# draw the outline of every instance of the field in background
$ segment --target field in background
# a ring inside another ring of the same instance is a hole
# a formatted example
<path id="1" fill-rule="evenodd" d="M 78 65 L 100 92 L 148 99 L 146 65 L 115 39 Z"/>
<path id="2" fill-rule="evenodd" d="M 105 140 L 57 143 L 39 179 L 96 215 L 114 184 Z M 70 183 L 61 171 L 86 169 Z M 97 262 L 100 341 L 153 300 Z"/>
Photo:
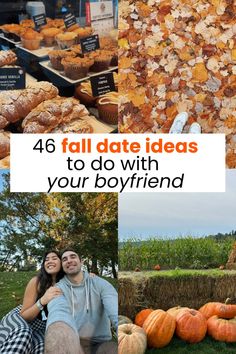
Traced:
<path id="1" fill-rule="evenodd" d="M 190 269 L 201 269 L 216 268 L 227 262 L 232 246 L 235 241 L 235 236 L 220 237 L 210 236 L 202 238 L 195 238 L 190 236 L 171 240 L 165 239 L 151 238 L 147 240 L 143 241 L 136 239 L 130 239 L 125 242 L 120 243 L 119 248 L 119 271 L 134 270 L 137 266 L 142 270 L 151 270 L 156 264 L 160 265 L 162 269 L 189 268 Z"/>

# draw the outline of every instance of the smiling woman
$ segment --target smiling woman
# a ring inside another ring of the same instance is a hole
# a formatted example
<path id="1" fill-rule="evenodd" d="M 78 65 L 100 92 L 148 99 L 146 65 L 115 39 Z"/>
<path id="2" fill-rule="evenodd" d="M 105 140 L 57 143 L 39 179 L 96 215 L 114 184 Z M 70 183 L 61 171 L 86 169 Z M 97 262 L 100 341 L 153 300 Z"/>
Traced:
<path id="1" fill-rule="evenodd" d="M 61 290 L 53 285 L 61 279 L 64 273 L 61 269 L 61 262 L 59 253 L 53 250 L 46 253 L 43 260 L 39 274 L 30 280 L 26 288 L 23 301 L 23 305 L 20 305 L 14 309 L 4 317 L 0 323 L 0 352 L 7 354 L 13 353 L 23 354 L 31 352 L 35 354 L 42 354 L 44 350 L 44 336 L 47 312 L 47 305 L 52 299 L 61 294 Z"/>

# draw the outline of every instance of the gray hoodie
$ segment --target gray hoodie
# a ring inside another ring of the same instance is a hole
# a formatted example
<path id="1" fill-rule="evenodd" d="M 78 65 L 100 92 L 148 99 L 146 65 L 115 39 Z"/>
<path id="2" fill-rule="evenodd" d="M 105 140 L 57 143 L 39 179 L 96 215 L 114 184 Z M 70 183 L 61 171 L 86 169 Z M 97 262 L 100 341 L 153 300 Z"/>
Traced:
<path id="1" fill-rule="evenodd" d="M 111 322 L 115 329 L 117 329 L 118 321 L 118 299 L 117 292 L 111 284 L 105 280 L 97 276 L 95 277 L 90 277 L 87 272 L 83 272 L 83 281 L 78 285 L 73 283 L 65 276 L 56 284 L 63 292 L 64 294 L 50 301 L 48 305 L 49 315 L 48 313 L 47 327 L 54 322 L 61 321 L 66 323 L 76 331 L 78 331 L 81 339 L 87 339 L 96 342 L 102 342 L 111 340 Z"/>

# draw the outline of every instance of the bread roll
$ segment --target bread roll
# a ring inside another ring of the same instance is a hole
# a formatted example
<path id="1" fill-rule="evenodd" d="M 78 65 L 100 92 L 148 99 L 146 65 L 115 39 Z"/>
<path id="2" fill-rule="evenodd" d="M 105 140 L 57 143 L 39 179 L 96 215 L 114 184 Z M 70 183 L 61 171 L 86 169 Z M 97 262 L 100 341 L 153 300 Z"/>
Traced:
<path id="1" fill-rule="evenodd" d="M 57 97 L 51 100 L 48 100 L 40 104 L 28 114 L 26 118 L 23 121 L 22 125 L 24 133 L 42 133 L 59 132 L 57 133 L 66 132 L 83 132 L 83 128 L 87 133 L 92 131 L 92 127 L 86 126 L 85 122 L 90 118 L 89 113 L 84 105 L 80 104 L 78 100 L 74 98 Z"/>
<path id="2" fill-rule="evenodd" d="M 0 132 L 0 159 L 2 159 L 9 155 L 10 153 L 10 133 L 2 130 Z"/>
<path id="3" fill-rule="evenodd" d="M 9 169 L 10 167 L 10 155 L 8 155 L 8 156 L 0 160 L 0 169 Z"/>
<path id="4" fill-rule="evenodd" d="M 25 118 L 28 113 L 40 103 L 46 100 L 56 97 L 58 94 L 58 90 L 52 83 L 41 81 L 43 82 L 36 82 L 29 85 L 26 89 L 5 91 L 0 92 L 0 129 L 2 129 L 12 122 L 15 122 L 22 118 Z"/>
<path id="5" fill-rule="evenodd" d="M 17 57 L 15 53 L 11 50 L 1 50 L 0 53 L 0 67 L 7 65 L 14 65 L 16 62 L 17 61 Z"/>

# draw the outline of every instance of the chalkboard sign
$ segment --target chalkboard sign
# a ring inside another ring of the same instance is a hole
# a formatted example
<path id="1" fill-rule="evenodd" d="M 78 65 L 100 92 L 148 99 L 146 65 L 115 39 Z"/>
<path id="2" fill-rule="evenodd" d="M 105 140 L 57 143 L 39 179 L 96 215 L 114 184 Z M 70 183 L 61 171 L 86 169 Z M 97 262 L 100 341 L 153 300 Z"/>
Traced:
<path id="1" fill-rule="evenodd" d="M 95 76 L 90 78 L 91 85 L 93 96 L 96 97 L 109 92 L 114 91 L 115 91 L 115 85 L 114 80 L 113 73 L 106 73 L 106 74 Z"/>
<path id="2" fill-rule="evenodd" d="M 67 13 L 64 17 L 64 23 L 66 28 L 68 28 L 75 24 L 76 24 L 76 17 L 71 13 Z"/>
<path id="3" fill-rule="evenodd" d="M 13 68 L 0 68 L 0 91 L 3 90 L 22 89 L 26 88 L 25 87 L 25 68 L 15 67 Z"/>
<path id="4" fill-rule="evenodd" d="M 80 42 L 82 53 L 86 53 L 89 52 L 94 51 L 100 48 L 99 40 L 99 36 L 97 35 L 93 35 L 91 36 L 90 36 L 83 38 L 80 39 Z"/>
<path id="5" fill-rule="evenodd" d="M 47 23 L 46 17 L 45 14 L 41 14 L 33 16 L 33 20 L 35 25 L 35 29 L 37 30 L 42 26 L 46 25 Z"/>

